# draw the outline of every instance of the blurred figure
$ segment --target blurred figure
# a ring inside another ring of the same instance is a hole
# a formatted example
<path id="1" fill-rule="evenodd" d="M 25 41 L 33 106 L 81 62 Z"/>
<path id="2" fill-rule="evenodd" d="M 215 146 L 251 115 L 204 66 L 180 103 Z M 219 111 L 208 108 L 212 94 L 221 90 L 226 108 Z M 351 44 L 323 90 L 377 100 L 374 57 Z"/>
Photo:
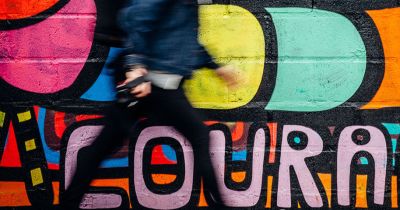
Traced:
<path id="1" fill-rule="evenodd" d="M 120 12 L 119 19 L 121 26 L 127 34 L 123 56 L 123 67 L 126 71 L 126 79 L 122 85 L 127 84 L 132 81 L 140 81 L 137 85 L 129 90 L 131 94 L 140 100 L 132 108 L 126 108 L 127 103 L 118 103 L 107 111 L 104 129 L 93 144 L 80 150 L 78 156 L 77 170 L 71 183 L 61 197 L 61 206 L 65 209 L 78 209 L 81 200 L 102 160 L 116 148 L 120 146 L 125 138 L 129 135 L 129 131 L 138 114 L 143 115 L 145 112 L 149 119 L 173 126 L 189 140 L 192 145 L 195 159 L 195 163 L 203 179 L 206 192 L 210 192 L 215 203 L 209 203 L 210 206 L 218 206 L 222 203 L 216 182 L 214 171 L 212 167 L 209 152 L 209 130 L 203 123 L 203 118 L 191 105 L 184 93 L 182 85 L 185 80 L 191 77 L 193 71 L 202 67 L 216 69 L 216 73 L 226 81 L 229 86 L 235 86 L 237 82 L 234 68 L 216 64 L 206 50 L 198 41 L 198 6 L 196 0 L 134 0 Z"/>

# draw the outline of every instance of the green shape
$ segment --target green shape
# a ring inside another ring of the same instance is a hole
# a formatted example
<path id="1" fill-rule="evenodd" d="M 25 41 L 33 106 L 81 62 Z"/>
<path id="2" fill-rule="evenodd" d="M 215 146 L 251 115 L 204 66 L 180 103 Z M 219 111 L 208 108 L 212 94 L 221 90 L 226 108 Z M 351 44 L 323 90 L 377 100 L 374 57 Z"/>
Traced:
<path id="1" fill-rule="evenodd" d="M 295 143 L 298 144 L 302 141 L 301 140 L 299 137 L 295 137 L 294 140 Z"/>
<path id="2" fill-rule="evenodd" d="M 366 70 L 366 49 L 358 31 L 355 27 L 348 19 L 341 15 L 336 13 L 316 9 L 294 8 L 265 8 L 271 15 L 277 33 L 278 55 L 277 74 L 275 88 L 269 102 L 265 108 L 267 110 L 298 111 L 309 111 L 309 112 L 326 110 L 334 108 L 347 101 L 357 90 L 361 84 Z"/>
<path id="3" fill-rule="evenodd" d="M 396 159 L 394 154 L 396 153 L 397 143 L 397 139 L 391 139 L 392 147 L 393 158 L 392 161 L 392 166 L 395 167 Z"/>
<path id="4" fill-rule="evenodd" d="M 384 124 L 384 126 L 388 131 L 389 134 L 392 135 L 400 134 L 400 124 L 396 123 L 382 123 L 383 126 Z"/>
<path id="5" fill-rule="evenodd" d="M 368 165 L 368 159 L 365 157 L 360 157 L 360 159 L 359 159 L 361 164 L 364 165 Z"/>
<path id="6" fill-rule="evenodd" d="M 387 130 L 389 134 L 394 136 L 400 134 L 400 124 L 398 123 L 382 123 L 382 124 Z M 395 154 L 397 147 L 397 140 L 396 138 L 392 138 L 391 140 L 392 146 L 392 150 L 393 154 L 394 154 Z M 392 164 L 394 167 L 396 163 L 396 161 L 393 155 Z"/>

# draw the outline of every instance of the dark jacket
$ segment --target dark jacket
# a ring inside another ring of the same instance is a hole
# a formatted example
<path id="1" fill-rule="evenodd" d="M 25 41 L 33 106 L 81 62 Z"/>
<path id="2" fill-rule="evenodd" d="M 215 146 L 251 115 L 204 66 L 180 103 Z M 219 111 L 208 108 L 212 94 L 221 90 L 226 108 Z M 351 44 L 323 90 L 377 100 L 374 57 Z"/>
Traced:
<path id="1" fill-rule="evenodd" d="M 185 76 L 190 76 L 193 70 L 203 67 L 216 68 L 218 67 L 205 49 L 198 41 L 198 29 L 199 25 L 198 14 L 198 6 L 196 1 L 192 0 L 132 0 L 130 5 L 120 12 L 119 19 L 122 28 L 128 35 L 126 42 L 127 55 L 125 57 L 125 65 L 145 65 L 148 69 L 164 71 Z"/>

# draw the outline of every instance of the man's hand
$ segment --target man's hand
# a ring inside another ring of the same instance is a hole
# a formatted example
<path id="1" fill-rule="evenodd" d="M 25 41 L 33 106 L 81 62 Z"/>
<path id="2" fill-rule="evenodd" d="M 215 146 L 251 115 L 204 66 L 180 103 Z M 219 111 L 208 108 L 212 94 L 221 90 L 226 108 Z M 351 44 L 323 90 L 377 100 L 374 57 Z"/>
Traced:
<path id="1" fill-rule="evenodd" d="M 135 97 L 140 98 L 144 97 L 150 94 L 151 92 L 151 83 L 149 82 L 145 82 L 131 89 L 130 93 L 134 95 Z M 142 67 L 139 67 L 125 73 L 126 79 L 123 83 L 124 84 L 125 84 L 141 76 L 145 76 L 148 72 L 146 68 Z"/>
<path id="2" fill-rule="evenodd" d="M 216 70 L 216 74 L 224 80 L 229 88 L 237 88 L 240 82 L 239 75 L 239 71 L 235 67 L 228 65 L 220 67 L 217 69 Z"/>
<path id="3" fill-rule="evenodd" d="M 134 95 L 135 97 L 140 98 L 144 97 L 150 94 L 151 92 L 151 82 L 145 82 L 141 84 L 132 89 L 130 93 Z"/>
<path id="4" fill-rule="evenodd" d="M 126 80 L 122 83 L 125 84 L 141 76 L 143 76 L 147 75 L 148 72 L 146 68 L 142 67 L 136 67 L 134 68 L 132 68 L 129 72 L 128 70 L 125 74 L 126 78 Z"/>

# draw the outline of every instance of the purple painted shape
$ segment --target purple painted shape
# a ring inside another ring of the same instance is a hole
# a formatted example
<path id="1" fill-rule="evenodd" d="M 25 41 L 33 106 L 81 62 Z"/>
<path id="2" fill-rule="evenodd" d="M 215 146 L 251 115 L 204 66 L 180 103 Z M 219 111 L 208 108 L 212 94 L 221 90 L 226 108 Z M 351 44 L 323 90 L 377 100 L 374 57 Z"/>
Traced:
<path id="1" fill-rule="evenodd" d="M 154 126 L 152 127 L 148 127 L 141 131 L 136 143 L 134 155 L 134 183 L 136 194 L 138 201 L 142 206 L 153 209 L 176 209 L 185 206 L 190 200 L 193 183 L 194 157 L 191 144 L 179 133 L 172 127 L 168 126 Z M 185 170 L 184 181 L 180 189 L 173 193 L 164 195 L 151 192 L 146 186 L 143 177 L 143 167 L 142 163 L 144 150 L 145 145 L 151 140 L 160 137 L 169 137 L 175 139 L 181 145 L 184 156 L 185 164 Z"/>
<path id="2" fill-rule="evenodd" d="M 73 175 L 76 171 L 77 155 L 80 149 L 89 145 L 93 142 L 102 130 L 103 126 L 83 126 L 74 130 L 69 137 L 67 146 L 66 150 L 65 165 L 64 174 L 65 172 L 65 188 L 69 186 Z M 111 208 L 115 208 L 119 207 L 122 203 L 122 199 L 120 195 L 109 193 L 111 194 L 101 193 L 89 193 L 85 194 L 80 207 L 84 209 L 92 209 Z"/>
<path id="3" fill-rule="evenodd" d="M 228 189 L 224 183 L 225 169 L 225 136 L 222 131 L 216 130 L 210 132 L 210 149 L 211 157 L 213 168 L 216 173 L 216 178 L 219 189 L 221 193 L 221 197 L 225 206 L 232 207 L 250 207 L 256 205 L 259 200 L 261 192 L 262 186 L 263 168 L 264 164 L 265 144 L 266 146 L 265 137 L 265 133 L 263 129 L 259 129 L 256 133 L 255 136 L 253 152 L 253 156 L 251 184 L 247 190 L 243 190 L 239 191 Z"/>
<path id="4" fill-rule="evenodd" d="M 106 209 L 117 208 L 121 206 L 122 202 L 122 198 L 120 195 L 116 194 L 95 193 L 87 193 L 89 194 L 85 194 L 81 203 L 80 206 L 81 209 Z"/>
<path id="5" fill-rule="evenodd" d="M 351 126 L 344 128 L 340 135 L 338 144 L 337 165 L 337 186 L 338 204 L 345 206 L 350 205 L 350 171 L 352 159 L 356 152 L 365 151 L 370 153 L 375 163 L 374 188 L 374 203 L 377 204 L 383 205 L 384 201 L 387 158 L 387 146 L 384 134 L 377 128 L 372 126 Z M 370 141 L 364 145 L 358 145 L 353 142 L 352 137 L 352 133 L 358 129 L 364 129 L 368 131 L 370 135 Z"/>
<path id="6" fill-rule="evenodd" d="M 96 8 L 93 0 L 70 0 L 65 6 L 52 16 L 36 24 L 23 28 L 14 30 L 0 31 L 0 77 L 11 85 L 23 90 L 36 93 L 54 93 L 70 86 L 76 79 L 85 64 L 91 49 L 96 21 Z"/>
<path id="7" fill-rule="evenodd" d="M 83 126 L 74 130 L 71 134 L 68 140 L 67 149 L 66 147 L 65 164 L 65 171 L 64 169 L 65 177 L 65 188 L 68 187 L 71 181 L 73 174 L 75 174 L 76 169 L 77 157 L 78 151 L 82 148 L 89 145 L 94 141 L 101 131 L 103 127 L 104 126 Z"/>
<path id="8" fill-rule="evenodd" d="M 277 206 L 285 208 L 291 208 L 291 191 L 290 166 L 293 166 L 295 172 L 299 181 L 299 184 L 305 200 L 310 207 L 318 208 L 323 206 L 323 202 L 315 182 L 305 162 L 305 158 L 319 155 L 323 149 L 323 142 L 318 133 L 311 129 L 303 126 L 293 125 L 284 125 L 282 133 L 282 141 L 280 163 L 279 170 L 278 185 Z M 308 138 L 308 146 L 302 150 L 296 150 L 290 147 L 288 140 L 288 134 L 293 131 L 300 131 L 305 133 Z"/>

